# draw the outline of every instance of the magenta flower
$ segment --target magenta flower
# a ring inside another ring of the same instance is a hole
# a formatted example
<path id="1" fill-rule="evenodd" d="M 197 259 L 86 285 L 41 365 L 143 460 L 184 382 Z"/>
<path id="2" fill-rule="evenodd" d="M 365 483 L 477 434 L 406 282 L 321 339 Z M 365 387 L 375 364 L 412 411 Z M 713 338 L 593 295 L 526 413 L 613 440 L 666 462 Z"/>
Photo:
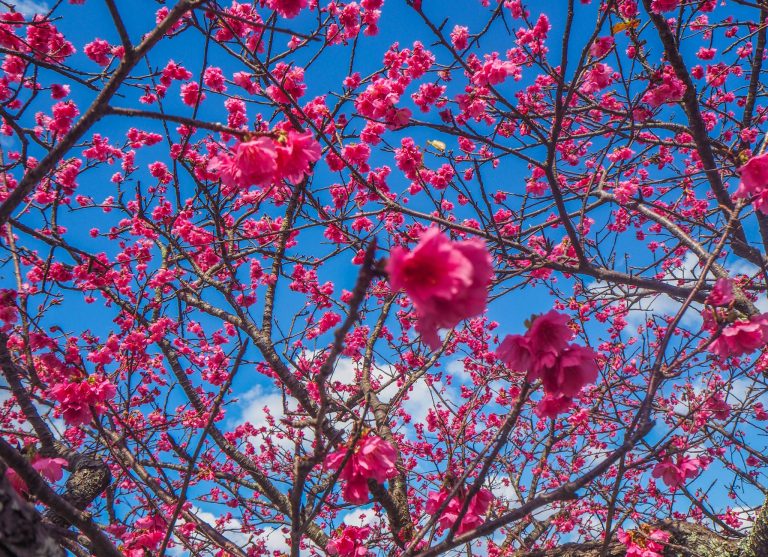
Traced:
<path id="1" fill-rule="evenodd" d="M 722 306 L 726 306 L 734 299 L 733 288 L 733 280 L 723 277 L 717 279 L 709 295 L 706 300 L 707 304 L 718 307 Z"/>
<path id="2" fill-rule="evenodd" d="M 371 529 L 368 527 L 345 526 L 334 534 L 326 547 L 328 554 L 343 557 L 364 557 L 369 554 L 364 542 L 370 534 Z"/>
<path id="3" fill-rule="evenodd" d="M 32 462 L 32 467 L 42 476 L 51 482 L 58 482 L 63 476 L 63 467 L 67 466 L 67 461 L 62 458 L 50 458 L 37 456 Z M 28 487 L 22 478 L 11 468 L 6 469 L 6 477 L 16 491 L 21 495 L 28 493 Z"/>
<path id="4" fill-rule="evenodd" d="M 435 350 L 441 345 L 437 332 L 439 328 L 452 328 L 464 319 L 482 314 L 487 304 L 487 288 L 493 276 L 491 257 L 482 241 L 476 239 L 454 242 L 436 228 L 430 228 L 423 233 L 416 247 L 411 252 L 399 246 L 392 249 L 387 267 L 390 284 L 393 290 L 405 290 L 417 311 L 419 318 L 417 328 L 426 344 Z"/>
<path id="5" fill-rule="evenodd" d="M 671 11 L 677 8 L 680 4 L 680 0 L 653 0 L 651 6 L 652 11 L 658 14 L 664 12 Z"/>
<path id="6" fill-rule="evenodd" d="M 462 520 L 461 524 L 457 529 L 457 534 L 460 535 L 475 529 L 481 525 L 494 497 L 488 489 L 480 489 L 469 504 L 465 515 Z M 456 495 L 448 504 L 440 516 L 438 522 L 438 534 L 454 525 L 464 504 L 464 498 Z M 450 491 L 443 488 L 440 492 L 429 492 L 425 511 L 431 515 L 436 514 L 447 498 Z"/>
<path id="7" fill-rule="evenodd" d="M 88 379 L 79 382 L 61 383 L 54 384 L 49 393 L 52 398 L 60 403 L 63 418 L 68 425 L 75 426 L 89 423 L 92 418 L 91 409 L 98 414 L 102 413 L 105 409 L 104 402 L 114 397 L 117 389 L 107 380 L 91 375 Z"/>
<path id="8" fill-rule="evenodd" d="M 529 377 L 540 377 L 546 392 L 555 393 L 569 397 L 577 396 L 584 385 L 596 382 L 598 374 L 598 367 L 596 361 L 596 355 L 592 349 L 577 345 L 572 345 L 562 351 L 554 365 L 547 367 L 542 366 L 538 368 L 538 375 L 529 374 Z"/>
<path id="9" fill-rule="evenodd" d="M 545 394 L 536 411 L 539 417 L 553 417 L 566 411 L 570 406 L 573 397 L 577 396 L 584 386 L 597 380 L 598 373 L 597 356 L 592 349 L 568 343 L 573 336 L 573 332 L 568 325 L 569 320 L 567 315 L 552 310 L 534 319 L 525 335 L 508 335 L 501 343 L 496 353 L 498 358 L 510 369 L 527 372 L 527 380 L 532 381 L 541 379 Z"/>
<path id="10" fill-rule="evenodd" d="M 381 483 L 397 475 L 396 462 L 397 454 L 395 448 L 388 442 L 374 435 L 369 435 L 358 442 L 339 475 L 339 479 L 345 482 L 342 492 L 342 496 L 347 502 L 355 504 L 365 504 L 369 498 L 368 479 Z M 329 454 L 326 458 L 324 464 L 326 468 L 337 469 L 341 466 L 349 451 L 346 447 Z"/>
<path id="11" fill-rule="evenodd" d="M 762 314 L 751 317 L 747 320 L 739 320 L 724 328 L 719 337 L 710 344 L 709 351 L 722 358 L 750 353 L 768 344 L 768 314 Z"/>
<path id="12" fill-rule="evenodd" d="M 768 153 L 750 158 L 740 169 L 741 182 L 738 188 L 733 197 L 740 197 L 745 198 L 762 193 L 768 186 Z"/>
<path id="13" fill-rule="evenodd" d="M 298 183 L 311 172 L 310 165 L 321 157 L 321 149 L 319 143 L 315 140 L 310 132 L 300 133 L 290 130 L 285 137 L 276 142 L 277 164 L 277 171 L 280 177 L 285 179 L 294 184 Z"/>
<path id="14" fill-rule="evenodd" d="M 651 530 L 647 527 L 643 526 L 639 531 L 628 532 L 622 529 L 618 529 L 617 536 L 618 540 L 627 547 L 626 557 L 662 557 L 665 548 L 665 544 L 669 541 L 671 534 L 662 530 L 656 529 L 647 534 L 644 530 Z"/>
<path id="15" fill-rule="evenodd" d="M 665 484 L 669 487 L 675 488 L 683 484 L 689 479 L 695 478 L 698 474 L 699 470 L 705 467 L 705 463 L 700 458 L 690 458 L 679 454 L 674 464 L 670 458 L 665 459 L 654 467 L 652 474 L 654 478 L 661 478 Z"/>
<path id="16" fill-rule="evenodd" d="M 259 137 L 250 141 L 239 143 L 234 147 L 232 155 L 221 154 L 214 158 L 209 165 L 209 170 L 217 174 L 225 186 L 232 192 L 240 190 L 245 190 L 254 185 L 258 186 L 267 185 L 275 180 L 275 171 L 277 170 L 276 153 L 273 141 L 267 137 Z"/>
<path id="17" fill-rule="evenodd" d="M 573 402 L 573 398 L 563 395 L 558 395 L 546 394 L 539 402 L 533 412 L 541 419 L 554 418 L 568 410 Z"/>

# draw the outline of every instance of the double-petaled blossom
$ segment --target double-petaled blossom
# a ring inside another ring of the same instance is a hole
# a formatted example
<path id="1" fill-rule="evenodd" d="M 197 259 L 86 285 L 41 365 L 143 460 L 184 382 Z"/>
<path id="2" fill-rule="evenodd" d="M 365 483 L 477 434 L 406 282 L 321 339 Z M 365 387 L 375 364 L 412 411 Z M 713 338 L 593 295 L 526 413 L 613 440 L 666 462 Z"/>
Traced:
<path id="1" fill-rule="evenodd" d="M 704 468 L 706 463 L 701 458 L 689 458 L 682 454 L 677 456 L 675 463 L 671 458 L 667 458 L 656 465 L 653 470 L 652 474 L 654 478 L 661 478 L 667 486 L 675 488 L 683 484 L 688 480 L 694 478 L 698 475 L 700 469 Z"/>
<path id="2" fill-rule="evenodd" d="M 217 173 L 224 185 L 234 190 L 247 188 L 254 185 L 258 186 L 270 184 L 275 178 L 275 173 L 277 169 L 277 155 L 273 140 L 265 135 L 251 140 L 239 143 L 233 148 L 231 155 L 222 154 L 214 158 L 209 166 L 210 170 Z"/>
<path id="3" fill-rule="evenodd" d="M 684 82 L 678 78 L 674 70 L 671 66 L 665 66 L 663 70 L 655 75 L 656 79 L 652 83 L 648 91 L 643 95 L 642 100 L 655 108 L 659 107 L 665 104 L 672 104 L 681 100 L 686 92 L 687 88 Z"/>
<path id="4" fill-rule="evenodd" d="M 665 12 L 671 11 L 679 7 L 681 0 L 652 0 L 651 7 L 652 12 L 659 14 Z"/>
<path id="5" fill-rule="evenodd" d="M 484 518 L 494 498 L 493 494 L 488 489 L 480 489 L 470 502 L 459 526 L 456 531 L 458 535 L 474 530 L 483 524 Z M 466 499 L 458 495 L 452 498 L 440 515 L 437 523 L 439 532 L 452 527 L 456 522 Z M 438 492 L 430 492 L 427 499 L 426 512 L 431 515 L 436 515 L 450 494 L 450 490 L 443 489 Z"/>
<path id="6" fill-rule="evenodd" d="M 767 153 L 750 158 L 739 170 L 741 179 L 739 186 L 733 196 L 735 198 L 753 199 L 753 203 L 755 208 L 765 214 L 768 214 L 768 153 Z"/>
<path id="7" fill-rule="evenodd" d="M 211 160 L 208 168 L 220 178 L 228 193 L 233 193 L 239 190 L 246 190 L 252 186 L 264 186 L 283 179 L 295 184 L 311 172 L 310 164 L 320 159 L 321 153 L 320 145 L 309 132 L 301 133 L 292 130 L 279 134 L 276 140 L 266 135 L 238 143 L 232 149 L 230 154 L 219 154 Z"/>
<path id="8" fill-rule="evenodd" d="M 706 300 L 707 304 L 718 307 L 726 306 L 734 300 L 733 286 L 733 282 L 730 278 L 722 277 L 717 279 L 711 291 Z"/>
<path id="9" fill-rule="evenodd" d="M 388 442 L 374 435 L 368 435 L 358 441 L 353 449 L 343 448 L 329 454 L 325 460 L 325 467 L 337 470 L 343 466 L 338 478 L 344 482 L 342 496 L 347 502 L 355 504 L 363 504 L 368 501 L 369 495 L 368 480 L 372 479 L 379 483 L 383 482 L 397 475 L 396 462 L 397 454 L 395 448 Z"/>
<path id="10" fill-rule="evenodd" d="M 328 543 L 326 549 L 329 555 L 338 555 L 341 557 L 364 557 L 369 554 L 365 542 L 369 536 L 371 531 L 370 527 L 345 526 L 335 532 Z"/>
<path id="11" fill-rule="evenodd" d="M 114 397 L 116 393 L 115 386 L 106 379 L 95 376 L 90 376 L 86 380 L 61 383 L 55 383 L 49 392 L 50 396 L 60 404 L 61 410 L 65 423 L 71 426 L 75 426 L 89 423 L 92 418 L 92 411 L 99 415 L 106 409 L 104 403 Z"/>
<path id="12" fill-rule="evenodd" d="M 486 308 L 488 295 L 487 288 L 493 276 L 492 259 L 483 242 L 476 239 L 454 242 L 436 228 L 429 228 L 422 234 L 416 247 L 411 251 L 399 246 L 392 249 L 387 267 L 390 284 L 393 290 L 404 290 L 410 298 L 418 314 L 417 328 L 426 344 L 435 350 L 441 345 L 437 329 L 454 327 L 461 321 L 481 314 Z"/>
<path id="13" fill-rule="evenodd" d="M 523 335 L 508 335 L 502 342 L 497 351 L 498 358 L 513 370 L 527 372 L 528 381 L 540 379 L 546 395 L 540 403 L 536 413 L 541 417 L 552 417 L 567 410 L 573 397 L 577 396 L 584 386 L 595 381 L 598 375 L 596 355 L 590 348 L 568 343 L 574 335 L 568 324 L 568 316 L 553 310 L 534 319 L 528 331 Z"/>
<path id="14" fill-rule="evenodd" d="M 310 164 L 320 159 L 321 151 L 319 143 L 315 140 L 310 132 L 300 133 L 292 131 L 280 136 L 276 142 L 276 159 L 277 171 L 280 178 L 285 179 L 294 184 L 299 183 L 304 177 L 310 173 Z"/>
<path id="15" fill-rule="evenodd" d="M 667 543 L 671 537 L 671 533 L 656 529 L 644 528 L 639 531 L 626 531 L 622 529 L 618 529 L 617 536 L 618 540 L 627 547 L 626 557 L 662 557 Z"/>
<path id="16" fill-rule="evenodd" d="M 67 461 L 62 458 L 52 458 L 36 456 L 31 463 L 33 469 L 50 482 L 58 482 L 63 476 L 63 467 L 67 466 Z M 28 487 L 22 478 L 12 468 L 8 468 L 6 472 L 7 479 L 15 490 L 22 495 L 28 493 Z"/>
<path id="17" fill-rule="evenodd" d="M 754 351 L 768 344 L 768 314 L 759 314 L 751 317 L 747 320 L 737 320 L 723 329 L 720 334 L 709 346 L 709 351 L 722 358 L 733 356 L 737 357 Z"/>

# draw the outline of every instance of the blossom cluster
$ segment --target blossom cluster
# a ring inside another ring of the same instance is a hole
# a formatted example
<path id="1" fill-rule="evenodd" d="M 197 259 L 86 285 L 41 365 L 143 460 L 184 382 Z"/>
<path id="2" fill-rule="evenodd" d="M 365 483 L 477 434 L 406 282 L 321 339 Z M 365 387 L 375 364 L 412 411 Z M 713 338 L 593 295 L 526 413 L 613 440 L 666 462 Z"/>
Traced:
<path id="1" fill-rule="evenodd" d="M 750 158 L 740 169 L 740 176 L 741 178 L 739 186 L 734 193 L 734 198 L 739 199 L 752 199 L 755 209 L 765 214 L 768 214 L 768 153 Z"/>
<path id="2" fill-rule="evenodd" d="M 485 516 L 494 498 L 493 494 L 488 489 L 480 489 L 468 504 L 465 514 L 456 532 L 460 535 L 475 529 L 482 524 Z M 458 519 L 461 511 L 465 504 L 466 498 L 456 494 L 450 500 L 440 515 L 437 523 L 439 532 L 452 527 Z M 436 515 L 448 498 L 451 490 L 445 488 L 437 492 L 431 492 L 427 497 L 426 512 L 431 515 Z"/>
<path id="3" fill-rule="evenodd" d="M 452 328 L 464 319 L 478 315 L 484 311 L 487 301 L 487 289 L 493 276 L 492 260 L 482 241 L 475 239 L 453 242 L 436 228 L 429 228 L 421 236 L 418 244 L 411 252 L 400 246 L 392 248 L 387 268 L 391 287 L 395 290 L 406 290 L 418 314 L 417 328 L 426 344 L 435 350 L 441 345 L 437 332 L 439 328 Z"/>
<path id="4" fill-rule="evenodd" d="M 347 502 L 355 504 L 363 504 L 368 502 L 369 494 L 368 480 L 372 479 L 379 483 L 383 483 L 397 474 L 396 463 L 396 450 L 390 443 L 375 435 L 367 435 L 356 443 L 352 449 L 342 448 L 329 454 L 325 460 L 325 467 L 337 470 L 341 468 L 339 477 L 344 483 L 342 494 Z"/>
<path id="5" fill-rule="evenodd" d="M 598 368 L 594 351 L 590 348 L 569 343 L 573 335 L 567 316 L 551 309 L 547 314 L 536 317 L 524 335 L 508 335 L 498 348 L 497 355 L 510 369 L 527 372 L 528 381 L 541 380 L 545 393 L 536 410 L 539 417 L 554 417 L 568 409 L 574 397 L 578 395 L 584 386 L 595 381 L 598 375 Z"/>
<path id="6" fill-rule="evenodd" d="M 286 133 L 279 133 L 277 139 L 264 135 L 237 143 L 230 154 L 220 154 L 212 159 L 209 169 L 218 175 L 227 190 L 225 193 L 233 193 L 247 189 L 253 186 L 265 186 L 282 179 L 297 185 L 310 171 L 311 165 L 321 157 L 320 146 L 309 131 L 302 133 L 290 130 Z"/>

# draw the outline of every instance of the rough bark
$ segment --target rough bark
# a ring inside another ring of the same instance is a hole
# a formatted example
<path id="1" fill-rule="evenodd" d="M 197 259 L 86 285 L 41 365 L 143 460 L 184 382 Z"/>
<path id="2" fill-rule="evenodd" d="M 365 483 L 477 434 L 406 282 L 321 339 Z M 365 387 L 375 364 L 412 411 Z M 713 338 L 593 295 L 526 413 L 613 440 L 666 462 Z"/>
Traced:
<path id="1" fill-rule="evenodd" d="M 706 527 L 685 522 L 671 521 L 664 521 L 655 526 L 672 534 L 667 547 L 664 553 L 664 557 L 747 557 L 742 551 L 738 540 L 723 538 Z M 618 542 L 612 542 L 605 548 L 601 542 L 565 544 L 553 549 L 519 553 L 517 557 L 625 557 L 627 550 L 626 546 Z M 765 557 L 768 553 L 764 552 L 749 555 L 748 557 Z"/>
<path id="2" fill-rule="evenodd" d="M 109 468 L 105 462 L 99 459 L 89 457 L 68 449 L 57 443 L 57 450 L 68 460 L 70 472 L 62 497 L 77 509 L 84 510 L 107 488 L 112 478 Z M 50 510 L 46 517 L 55 524 L 65 527 L 71 526 L 69 521 Z"/>
<path id="3" fill-rule="evenodd" d="M 65 553 L 53 536 L 48 532 L 43 523 L 42 518 L 32 505 L 22 500 L 10 485 L 4 474 L 0 474 L 0 557 L 64 557 Z"/>

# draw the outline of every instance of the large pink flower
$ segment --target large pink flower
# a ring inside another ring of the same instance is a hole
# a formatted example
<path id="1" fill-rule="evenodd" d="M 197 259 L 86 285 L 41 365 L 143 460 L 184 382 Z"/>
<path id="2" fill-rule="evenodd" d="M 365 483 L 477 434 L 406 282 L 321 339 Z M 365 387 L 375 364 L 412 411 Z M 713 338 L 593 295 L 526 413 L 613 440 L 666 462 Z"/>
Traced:
<path id="1" fill-rule="evenodd" d="M 502 341 L 497 352 L 498 356 L 509 368 L 520 371 L 530 371 L 533 378 L 538 378 L 541 374 L 541 369 L 553 366 L 559 354 L 567 346 L 569 341 L 573 336 L 573 332 L 568 326 L 569 319 L 567 315 L 552 310 L 547 313 L 535 318 L 525 336 L 515 335 L 509 335 Z"/>
<path id="2" fill-rule="evenodd" d="M 572 345 L 562 351 L 556 362 L 551 366 L 541 366 L 532 368 L 538 371 L 537 375 L 529 374 L 530 378 L 541 378 L 545 392 L 571 397 L 577 396 L 584 385 L 594 383 L 598 375 L 598 367 L 596 361 L 596 355 L 592 349 L 577 345 Z"/>
<path id="3" fill-rule="evenodd" d="M 534 368 L 553 365 L 559 353 L 566 348 L 573 336 L 573 332 L 568 325 L 569 317 L 554 310 L 550 311 L 534 319 L 526 335 L 532 352 L 535 356 Z"/>
<path id="4" fill-rule="evenodd" d="M 684 484 L 686 480 L 694 478 L 698 475 L 700 469 L 705 468 L 705 462 L 698 458 L 689 458 L 683 455 L 678 455 L 675 464 L 668 458 L 656 465 L 653 470 L 652 474 L 654 478 L 661 478 L 667 486 L 674 488 Z"/>
<path id="5" fill-rule="evenodd" d="M 706 303 L 713 306 L 726 306 L 734 299 L 733 288 L 733 282 L 730 278 L 722 277 L 717 279 L 711 291 L 706 300 Z"/>
<path id="6" fill-rule="evenodd" d="M 266 185 L 274 181 L 277 167 L 276 159 L 277 155 L 273 140 L 266 136 L 262 136 L 255 139 L 237 144 L 233 149 L 233 155 L 221 154 L 214 158 L 209 165 L 209 170 L 217 174 L 225 186 L 229 188 L 230 193 L 240 190 L 245 190 L 252 186 Z"/>
<path id="7" fill-rule="evenodd" d="M 353 450 L 339 476 L 345 483 L 342 492 L 343 497 L 347 502 L 355 504 L 365 504 L 369 498 L 368 479 L 373 479 L 380 484 L 397 474 L 396 463 L 397 454 L 395 449 L 391 444 L 377 436 L 369 435 L 359 441 Z M 349 450 L 345 447 L 327 455 L 325 462 L 325 468 L 337 469 L 341 466 Z"/>
<path id="8" fill-rule="evenodd" d="M 540 402 L 536 412 L 539 417 L 554 417 L 568 409 L 573 397 L 577 396 L 584 386 L 595 381 L 598 375 L 597 355 L 592 349 L 568 343 L 573 336 L 573 332 L 568 325 L 569 319 L 567 315 L 552 310 L 534 319 L 525 335 L 508 335 L 502 342 L 496 352 L 498 358 L 509 368 L 516 371 L 527 372 L 527 378 L 530 382 L 540 378 L 546 395 Z"/>
<path id="9" fill-rule="evenodd" d="M 67 466 L 67 461 L 62 458 L 50 458 L 37 456 L 32 462 L 32 467 L 42 476 L 51 482 L 58 482 L 63 476 L 63 467 Z M 20 494 L 25 494 L 29 491 L 25 482 L 12 468 L 8 468 L 6 472 L 7 478 L 15 490 Z"/>
<path id="10" fill-rule="evenodd" d="M 482 524 L 489 507 L 494 498 L 493 494 L 488 489 L 480 489 L 470 502 L 460 525 L 457 529 L 458 535 L 474 530 Z M 464 497 L 454 497 L 447 505 L 440 516 L 438 522 L 438 532 L 450 528 L 454 525 L 464 504 Z M 429 492 L 425 511 L 432 515 L 436 514 L 449 495 L 449 490 L 443 489 L 438 492 Z"/>
<path id="11" fill-rule="evenodd" d="M 91 408 L 98 415 L 105 410 L 104 402 L 113 398 L 116 392 L 114 385 L 107 380 L 96 376 L 90 376 L 87 380 L 54 384 L 49 393 L 51 397 L 60 403 L 63 418 L 68 425 L 75 426 L 89 423 L 92 418 Z"/>
<path id="12" fill-rule="evenodd" d="M 565 412 L 569 409 L 573 401 L 573 398 L 563 395 L 546 394 L 538 403 L 534 411 L 534 412 L 538 417 L 544 419 L 549 418 L 553 419 Z"/>
<path id="13" fill-rule="evenodd" d="M 768 314 L 753 316 L 747 321 L 739 320 L 724 328 L 720 336 L 708 346 L 710 351 L 722 358 L 750 353 L 768 344 Z"/>
<path id="14" fill-rule="evenodd" d="M 745 165 L 740 168 L 741 183 L 733 196 L 744 198 L 759 194 L 768 188 L 768 152 L 751 158 Z"/>
<path id="15" fill-rule="evenodd" d="M 327 552 L 331 555 L 338 555 L 342 557 L 363 557 L 369 554 L 364 542 L 370 534 L 371 529 L 367 527 L 346 526 L 335 533 L 327 545 Z"/>
<path id="16" fill-rule="evenodd" d="M 285 179 L 294 184 L 298 183 L 311 172 L 310 165 L 321 157 L 321 147 L 310 132 L 300 133 L 290 130 L 285 137 L 278 140 L 276 144 L 277 160 L 277 171 L 280 177 Z"/>
<path id="17" fill-rule="evenodd" d="M 482 241 L 476 239 L 454 242 L 436 228 L 430 228 L 423 233 L 416 247 L 411 252 L 399 246 L 392 249 L 387 267 L 390 284 L 393 290 L 404 290 L 411 299 L 419 315 L 417 327 L 425 343 L 434 349 L 440 346 L 440 340 L 437 334 L 438 328 L 452 328 L 462 320 L 481 314 L 485 309 L 487 302 L 487 289 L 493 275 L 491 257 Z"/>

